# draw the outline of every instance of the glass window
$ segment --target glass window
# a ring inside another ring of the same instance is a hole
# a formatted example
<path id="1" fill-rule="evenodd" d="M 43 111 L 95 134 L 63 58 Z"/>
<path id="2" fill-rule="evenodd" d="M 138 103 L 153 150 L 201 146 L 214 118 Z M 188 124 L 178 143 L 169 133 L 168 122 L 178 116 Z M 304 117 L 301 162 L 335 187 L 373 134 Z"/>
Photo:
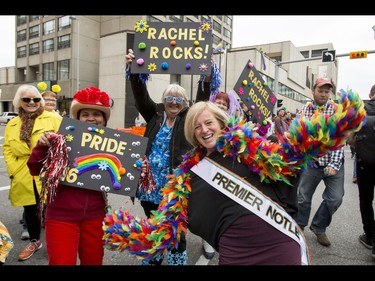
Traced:
<path id="1" fill-rule="evenodd" d="M 70 35 L 71 34 L 66 34 L 68 35 L 65 35 L 58 37 L 58 49 L 69 48 L 71 46 Z"/>
<path id="2" fill-rule="evenodd" d="M 221 33 L 221 24 L 218 22 L 214 20 L 213 23 L 213 29 L 219 33 Z"/>
<path id="3" fill-rule="evenodd" d="M 69 80 L 69 76 L 70 60 L 61 60 L 63 61 L 58 61 L 58 80 Z"/>
<path id="4" fill-rule="evenodd" d="M 17 42 L 25 41 L 26 39 L 26 29 L 24 29 L 17 32 Z"/>
<path id="5" fill-rule="evenodd" d="M 170 20 L 174 22 L 183 22 L 183 16 L 181 15 L 172 15 L 171 17 L 170 15 Z"/>
<path id="6" fill-rule="evenodd" d="M 47 63 L 43 64 L 43 80 L 55 80 L 54 77 L 54 64 L 52 61 L 51 63 Z"/>
<path id="7" fill-rule="evenodd" d="M 221 38 L 217 37 L 219 36 L 213 35 L 212 40 L 213 45 L 217 45 L 221 40 Z"/>
<path id="8" fill-rule="evenodd" d="M 71 25 L 71 21 L 70 16 L 63 16 L 58 19 L 58 23 L 59 27 L 58 26 L 59 31 L 70 27 Z"/>
<path id="9" fill-rule="evenodd" d="M 22 16 L 17 16 L 17 24 L 18 26 L 24 24 L 26 24 L 27 20 L 27 16 L 23 15 L 25 16 L 20 15 Z"/>
<path id="10" fill-rule="evenodd" d="M 309 58 L 309 51 L 302 51 L 301 54 L 302 54 L 304 58 Z"/>
<path id="11" fill-rule="evenodd" d="M 39 35 L 39 25 L 36 25 L 29 28 L 29 36 L 30 40 L 32 38 L 38 37 Z"/>
<path id="12" fill-rule="evenodd" d="M 44 40 L 43 43 L 43 53 L 50 52 L 54 51 L 54 39 L 52 38 L 53 39 Z"/>
<path id="13" fill-rule="evenodd" d="M 18 47 L 17 50 L 17 58 L 21 58 L 26 57 L 26 46 L 20 46 L 22 47 Z"/>
<path id="14" fill-rule="evenodd" d="M 55 21 L 53 20 L 49 21 L 48 21 L 43 24 L 43 33 L 44 35 L 52 33 L 56 32 L 55 31 Z"/>
<path id="15" fill-rule="evenodd" d="M 162 22 L 160 20 L 152 16 L 147 16 L 146 19 L 147 22 Z"/>
<path id="16" fill-rule="evenodd" d="M 37 43 L 30 44 L 29 47 L 29 55 L 32 55 L 39 54 L 39 42 L 35 42 Z"/>
<path id="17" fill-rule="evenodd" d="M 315 50 L 312 50 L 311 55 L 311 57 L 317 57 L 322 56 L 322 52 L 325 51 L 329 50 L 327 49 L 319 49 Z"/>
<path id="18" fill-rule="evenodd" d="M 224 36 L 228 37 L 226 38 L 231 38 L 231 31 L 224 27 L 223 29 L 224 33 L 223 31 Z"/>
<path id="19" fill-rule="evenodd" d="M 38 15 L 30 15 L 29 18 L 29 22 L 31 22 L 39 19 L 41 17 Z"/>
<path id="20" fill-rule="evenodd" d="M 204 21 L 210 21 L 210 17 L 207 15 L 202 15 L 201 18 L 202 21 L 206 20 Z"/>
<path id="21" fill-rule="evenodd" d="M 229 17 L 225 15 L 224 16 L 224 23 L 225 23 L 230 26 L 232 26 L 232 19 Z"/>

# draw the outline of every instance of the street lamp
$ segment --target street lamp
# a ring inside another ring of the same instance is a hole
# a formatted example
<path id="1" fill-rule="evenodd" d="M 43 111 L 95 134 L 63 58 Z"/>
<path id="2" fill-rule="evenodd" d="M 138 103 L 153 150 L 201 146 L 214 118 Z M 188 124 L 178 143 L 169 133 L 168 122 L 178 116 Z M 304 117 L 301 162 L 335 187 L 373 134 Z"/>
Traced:
<path id="1" fill-rule="evenodd" d="M 74 16 L 70 16 L 69 18 L 77 21 L 77 63 L 76 80 L 77 78 L 76 92 L 78 92 L 80 87 L 80 69 L 79 65 L 80 59 L 80 39 L 79 41 L 80 35 L 80 22 L 78 18 L 79 17 Z"/>

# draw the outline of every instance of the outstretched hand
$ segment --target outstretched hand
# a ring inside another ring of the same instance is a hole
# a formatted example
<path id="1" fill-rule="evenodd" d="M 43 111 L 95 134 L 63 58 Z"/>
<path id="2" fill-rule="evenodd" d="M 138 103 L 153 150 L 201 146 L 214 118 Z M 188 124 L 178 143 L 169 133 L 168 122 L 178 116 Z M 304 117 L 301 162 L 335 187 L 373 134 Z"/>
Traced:
<path id="1" fill-rule="evenodd" d="M 129 54 L 125 55 L 125 61 L 127 65 L 131 66 L 133 59 L 135 58 L 134 53 L 132 49 L 129 49 L 128 53 Z"/>

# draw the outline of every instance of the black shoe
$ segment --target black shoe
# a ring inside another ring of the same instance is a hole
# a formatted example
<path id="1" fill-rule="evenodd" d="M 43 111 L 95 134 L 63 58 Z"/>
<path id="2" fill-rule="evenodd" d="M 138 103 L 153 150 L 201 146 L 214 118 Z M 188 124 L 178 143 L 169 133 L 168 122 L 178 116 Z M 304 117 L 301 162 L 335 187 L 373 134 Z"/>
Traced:
<path id="1" fill-rule="evenodd" d="M 370 240 L 364 232 L 363 234 L 359 236 L 359 240 L 361 244 L 365 246 L 365 247 L 369 249 L 373 249 L 373 244 L 371 240 L 371 238 Z"/>

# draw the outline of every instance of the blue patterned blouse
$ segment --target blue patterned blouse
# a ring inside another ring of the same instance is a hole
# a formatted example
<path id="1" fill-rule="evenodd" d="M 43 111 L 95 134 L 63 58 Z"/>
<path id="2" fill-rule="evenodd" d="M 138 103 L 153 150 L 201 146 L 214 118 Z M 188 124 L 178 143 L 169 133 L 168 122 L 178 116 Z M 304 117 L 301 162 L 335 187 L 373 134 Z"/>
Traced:
<path id="1" fill-rule="evenodd" d="M 165 185 L 169 179 L 165 176 L 169 175 L 170 165 L 170 145 L 172 130 L 173 127 L 169 128 L 167 126 L 165 121 L 163 125 L 154 139 L 151 146 L 150 153 L 148 157 L 149 162 L 156 186 L 155 190 L 148 193 L 140 189 L 137 190 L 136 196 L 139 200 L 144 201 L 148 201 L 157 204 L 159 204 L 162 198 L 162 196 L 160 191 Z"/>

